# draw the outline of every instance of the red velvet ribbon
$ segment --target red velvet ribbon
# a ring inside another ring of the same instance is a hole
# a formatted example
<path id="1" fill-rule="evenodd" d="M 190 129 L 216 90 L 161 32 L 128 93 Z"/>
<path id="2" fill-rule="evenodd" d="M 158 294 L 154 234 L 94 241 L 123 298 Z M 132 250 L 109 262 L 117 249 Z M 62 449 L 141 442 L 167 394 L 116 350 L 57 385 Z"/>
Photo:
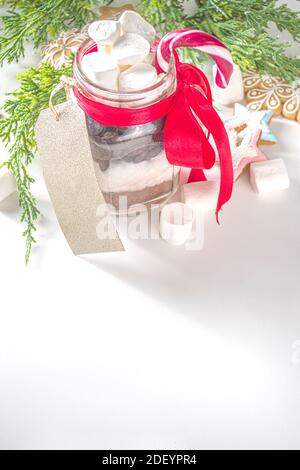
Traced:
<path id="1" fill-rule="evenodd" d="M 230 199 L 233 187 L 233 172 L 231 152 L 227 134 L 222 121 L 213 107 L 210 87 L 206 77 L 203 72 L 193 65 L 181 63 L 177 59 L 176 64 L 178 85 L 175 93 L 167 98 L 147 107 L 135 109 L 111 107 L 92 100 L 81 93 L 77 88 L 73 86 L 73 91 L 80 107 L 94 120 L 106 126 L 128 126 L 144 124 L 166 117 L 164 132 L 164 139 L 166 156 L 170 164 L 183 167 L 187 167 L 192 169 L 189 182 L 205 180 L 203 170 L 212 168 L 216 161 L 215 151 L 208 139 L 211 134 L 218 152 L 221 176 L 219 197 L 216 210 L 217 220 L 219 212 L 224 204 Z"/>

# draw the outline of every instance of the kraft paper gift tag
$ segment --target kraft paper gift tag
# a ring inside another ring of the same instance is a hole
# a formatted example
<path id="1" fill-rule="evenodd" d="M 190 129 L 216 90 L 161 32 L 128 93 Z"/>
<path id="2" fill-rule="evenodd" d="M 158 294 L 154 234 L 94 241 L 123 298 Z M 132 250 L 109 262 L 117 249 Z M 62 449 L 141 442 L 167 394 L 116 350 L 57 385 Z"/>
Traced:
<path id="1" fill-rule="evenodd" d="M 41 155 L 44 178 L 60 226 L 73 253 L 77 255 L 93 253 L 117 251 L 125 251 L 112 219 L 107 211 L 98 210 L 100 206 L 106 205 L 104 198 L 96 178 L 84 113 L 75 103 L 68 101 L 55 107 L 60 118 L 56 120 L 52 111 L 48 109 L 42 111 L 35 128 L 39 155 Z M 99 230 L 97 236 L 97 227 L 99 223 L 105 222 L 106 229 L 105 233 L 110 234 L 99 239 Z M 102 221 L 97 213 L 102 213 Z"/>

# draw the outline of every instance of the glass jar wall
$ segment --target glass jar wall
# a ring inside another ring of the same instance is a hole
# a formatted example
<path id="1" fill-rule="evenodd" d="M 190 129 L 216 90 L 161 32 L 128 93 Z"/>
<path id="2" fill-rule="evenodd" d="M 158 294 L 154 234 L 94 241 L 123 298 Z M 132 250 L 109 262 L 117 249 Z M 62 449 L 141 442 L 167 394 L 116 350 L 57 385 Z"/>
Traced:
<path id="1" fill-rule="evenodd" d="M 87 126 L 96 174 L 102 191 L 107 202 L 118 212 L 125 212 L 140 205 L 148 205 L 152 203 L 164 203 L 173 192 L 178 188 L 179 168 L 169 164 L 166 157 L 164 147 L 164 130 L 165 118 L 144 124 L 129 126 L 105 126 L 86 115 Z M 140 92 L 118 93 L 99 87 L 85 76 L 80 66 L 81 58 L 92 49 L 94 45 L 92 41 L 88 40 L 82 46 L 77 54 L 74 67 L 74 76 L 80 93 L 95 102 L 118 108 L 138 109 L 149 106 L 173 94 L 176 88 L 176 76 L 175 63 L 171 61 L 168 73 L 162 75 L 156 84 Z"/>

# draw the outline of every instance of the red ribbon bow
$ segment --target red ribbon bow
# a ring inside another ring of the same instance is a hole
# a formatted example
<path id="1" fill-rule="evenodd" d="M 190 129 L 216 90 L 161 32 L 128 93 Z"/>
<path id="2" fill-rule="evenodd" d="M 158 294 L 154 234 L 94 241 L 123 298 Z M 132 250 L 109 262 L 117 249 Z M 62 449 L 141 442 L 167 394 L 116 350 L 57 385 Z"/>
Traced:
<path id="1" fill-rule="evenodd" d="M 216 161 L 215 151 L 208 139 L 212 135 L 218 154 L 221 174 L 220 191 L 216 210 L 217 220 L 219 212 L 224 204 L 230 199 L 233 187 L 233 171 L 232 160 L 228 136 L 221 119 L 213 107 L 210 85 L 204 73 L 193 65 L 185 64 L 176 59 L 177 79 L 178 83 L 176 91 L 173 95 L 148 107 L 135 109 L 112 107 L 95 101 L 88 98 L 75 87 L 72 88 L 79 105 L 92 119 L 106 126 L 127 126 L 145 124 L 167 116 L 164 131 L 164 139 L 166 156 L 170 164 L 178 166 L 187 167 L 192 169 L 189 182 L 202 180 L 206 180 L 203 170 L 212 168 Z"/>
<path id="2" fill-rule="evenodd" d="M 212 168 L 216 161 L 215 151 L 208 139 L 211 134 L 218 152 L 221 178 L 220 183 L 220 191 L 216 211 L 217 216 L 222 207 L 231 198 L 233 186 L 233 171 L 231 151 L 227 133 L 221 119 L 212 104 L 212 96 L 210 86 L 204 73 L 193 65 L 185 64 L 177 61 L 177 69 L 178 85 L 174 102 L 172 108 L 169 110 L 165 126 L 165 149 L 168 160 L 171 164 L 191 168 L 192 171 L 188 182 L 206 180 L 203 170 Z M 207 134 L 203 131 L 203 126 L 207 129 Z"/>

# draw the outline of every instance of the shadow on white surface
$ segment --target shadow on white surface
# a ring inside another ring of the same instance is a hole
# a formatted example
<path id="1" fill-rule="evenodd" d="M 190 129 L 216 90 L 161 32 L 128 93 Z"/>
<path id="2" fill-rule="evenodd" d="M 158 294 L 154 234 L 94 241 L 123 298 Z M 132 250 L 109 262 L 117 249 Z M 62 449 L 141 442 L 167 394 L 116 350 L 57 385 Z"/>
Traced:
<path id="1" fill-rule="evenodd" d="M 300 200 L 300 184 L 293 181 L 290 191 L 261 197 L 254 194 L 247 183 L 248 175 L 244 175 L 238 186 L 231 206 L 222 213 L 221 227 L 217 226 L 213 215 L 207 215 L 206 243 L 203 251 L 188 252 L 181 248 L 172 247 L 161 241 L 141 241 L 127 244 L 127 256 L 113 260 L 107 260 L 103 257 L 93 258 L 86 257 L 88 262 L 152 297 L 169 308 L 184 315 L 190 315 L 204 323 L 215 324 L 229 330 L 236 329 L 245 319 L 239 314 L 246 311 L 248 315 L 265 317 L 271 314 L 275 322 L 282 322 L 282 308 L 292 314 L 296 314 L 296 307 L 299 303 L 298 280 L 300 258 L 299 253 L 299 240 L 300 224 L 293 201 Z M 295 247 L 293 257 L 290 252 L 291 246 Z M 136 252 L 133 259 L 132 250 Z"/>
<path id="2" fill-rule="evenodd" d="M 18 204 L 18 198 L 17 193 L 14 193 L 8 197 L 4 200 L 0 202 L 0 212 L 8 216 L 14 217 L 18 210 L 19 205 Z"/>

